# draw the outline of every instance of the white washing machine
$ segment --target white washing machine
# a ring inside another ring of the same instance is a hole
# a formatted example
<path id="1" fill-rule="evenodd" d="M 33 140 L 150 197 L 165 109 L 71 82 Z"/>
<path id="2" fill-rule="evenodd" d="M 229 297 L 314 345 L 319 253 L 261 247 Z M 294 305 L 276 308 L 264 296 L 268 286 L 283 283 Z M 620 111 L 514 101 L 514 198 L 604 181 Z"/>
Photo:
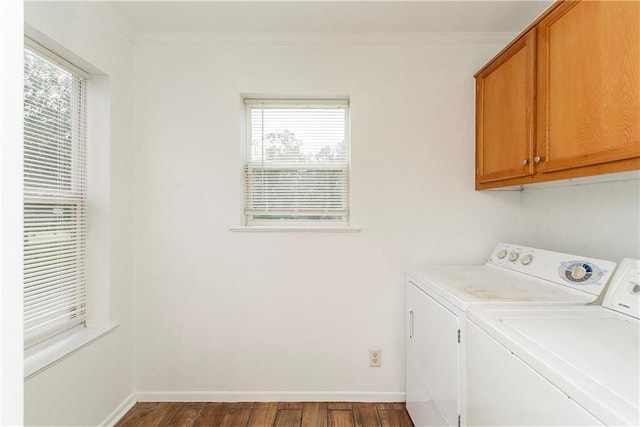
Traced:
<path id="1" fill-rule="evenodd" d="M 469 424 L 498 426 L 529 425 L 640 425 L 640 285 L 639 260 L 625 259 L 620 263 L 606 293 L 602 306 L 570 307 L 531 307 L 520 309 L 488 307 L 469 311 L 467 330 L 467 419 Z"/>
<path id="2" fill-rule="evenodd" d="M 602 291 L 615 268 L 615 263 L 608 261 L 526 247 L 513 244 L 499 243 L 485 265 L 477 266 L 416 267 L 407 272 L 406 293 L 406 407 L 416 427 L 427 426 L 456 426 L 467 425 L 466 407 L 465 358 L 466 329 L 465 314 L 472 307 L 500 305 L 571 305 L 582 306 L 594 301 Z"/>

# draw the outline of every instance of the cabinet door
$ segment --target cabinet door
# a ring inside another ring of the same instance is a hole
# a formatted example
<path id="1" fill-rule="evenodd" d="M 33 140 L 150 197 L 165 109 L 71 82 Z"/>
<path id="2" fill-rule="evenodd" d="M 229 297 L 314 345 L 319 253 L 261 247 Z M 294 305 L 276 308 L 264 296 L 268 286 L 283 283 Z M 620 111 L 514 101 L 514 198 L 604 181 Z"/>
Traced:
<path id="1" fill-rule="evenodd" d="M 582 1 L 563 3 L 538 24 L 538 131 L 537 154 L 541 159 L 536 172 L 548 172 L 628 159 L 640 156 L 640 1 Z"/>
<path id="2" fill-rule="evenodd" d="M 406 359 L 407 373 L 407 408 L 416 427 L 433 426 L 457 426 L 460 412 L 460 351 L 457 338 L 459 326 L 458 319 L 454 314 L 411 283 L 407 281 L 406 290 L 407 324 Z"/>
<path id="3" fill-rule="evenodd" d="M 476 183 L 483 183 L 531 175 L 533 174 L 532 156 L 534 140 L 535 122 L 535 28 L 500 55 L 497 60 L 481 71 L 476 77 Z"/>

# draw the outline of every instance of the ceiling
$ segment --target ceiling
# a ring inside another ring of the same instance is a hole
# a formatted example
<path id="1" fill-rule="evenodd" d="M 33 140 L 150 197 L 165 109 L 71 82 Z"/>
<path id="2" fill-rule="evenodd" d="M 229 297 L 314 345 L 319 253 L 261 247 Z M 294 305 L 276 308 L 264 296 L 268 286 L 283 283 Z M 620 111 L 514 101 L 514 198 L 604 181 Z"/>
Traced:
<path id="1" fill-rule="evenodd" d="M 352 0 L 332 1 L 308 0 L 304 1 L 234 1 L 112 1 L 106 2 L 135 33 L 231 32 L 236 33 L 258 32 L 281 33 L 314 32 L 365 33 L 461 32 L 520 32 L 552 2 L 547 0 L 533 1 L 522 0 L 504 1 L 399 1 L 395 0 L 363 1 Z"/>

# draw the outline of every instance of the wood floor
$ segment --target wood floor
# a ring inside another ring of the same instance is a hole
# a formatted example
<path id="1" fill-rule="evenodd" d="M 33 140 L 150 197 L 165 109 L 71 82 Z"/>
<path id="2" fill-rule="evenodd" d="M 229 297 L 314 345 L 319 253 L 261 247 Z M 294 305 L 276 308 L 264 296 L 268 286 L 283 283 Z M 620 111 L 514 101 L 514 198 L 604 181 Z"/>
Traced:
<path id="1" fill-rule="evenodd" d="M 403 403 L 299 402 L 273 402 L 257 403 L 247 402 L 237 403 L 165 402 L 159 403 L 139 402 L 117 423 L 115 427 L 144 426 L 173 426 L 258 427 L 414 427 Z"/>

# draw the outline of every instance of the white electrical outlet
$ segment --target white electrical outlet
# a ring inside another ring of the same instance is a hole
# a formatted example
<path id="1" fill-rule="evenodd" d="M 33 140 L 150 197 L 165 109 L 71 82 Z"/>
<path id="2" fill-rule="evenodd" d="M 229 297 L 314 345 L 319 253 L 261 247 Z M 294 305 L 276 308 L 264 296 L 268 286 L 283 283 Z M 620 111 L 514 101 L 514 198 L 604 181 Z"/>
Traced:
<path id="1" fill-rule="evenodd" d="M 381 349 L 370 349 L 369 352 L 369 366 L 372 367 L 380 367 L 381 365 Z"/>

